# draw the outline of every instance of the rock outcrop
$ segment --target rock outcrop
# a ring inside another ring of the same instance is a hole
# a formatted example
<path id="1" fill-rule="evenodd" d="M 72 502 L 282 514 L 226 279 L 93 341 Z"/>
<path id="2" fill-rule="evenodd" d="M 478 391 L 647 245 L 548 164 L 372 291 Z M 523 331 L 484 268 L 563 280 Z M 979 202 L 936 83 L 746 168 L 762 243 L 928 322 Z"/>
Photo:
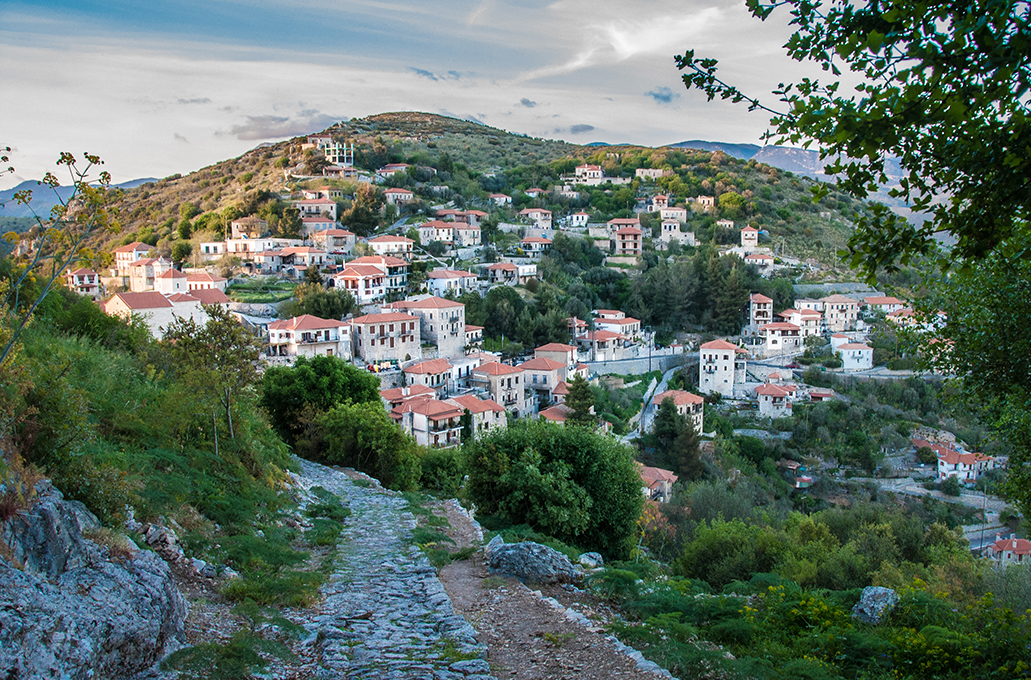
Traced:
<path id="1" fill-rule="evenodd" d="M 580 579 L 580 575 L 566 556 L 550 547 L 532 542 L 523 542 L 507 544 L 497 535 L 485 549 L 487 563 L 491 572 L 515 577 L 525 581 L 547 584 L 562 583 L 571 583 Z"/>
<path id="2" fill-rule="evenodd" d="M 10 680 L 37 678 L 102 678 L 113 679 L 130 677 L 154 665 L 182 632 L 187 609 L 166 562 L 154 552 L 138 549 L 129 540 L 114 547 L 104 547 L 84 536 L 101 529 L 99 521 L 79 502 L 67 500 L 45 480 L 36 486 L 37 502 L 0 524 L 0 539 L 10 549 L 9 559 L 0 555 L 0 677 Z"/>
<path id="3" fill-rule="evenodd" d="M 880 624 L 884 618 L 899 603 L 899 597 L 895 591 L 889 588 L 874 586 L 868 586 L 863 589 L 860 599 L 853 608 L 852 613 L 853 618 L 865 623 L 876 625 Z"/>

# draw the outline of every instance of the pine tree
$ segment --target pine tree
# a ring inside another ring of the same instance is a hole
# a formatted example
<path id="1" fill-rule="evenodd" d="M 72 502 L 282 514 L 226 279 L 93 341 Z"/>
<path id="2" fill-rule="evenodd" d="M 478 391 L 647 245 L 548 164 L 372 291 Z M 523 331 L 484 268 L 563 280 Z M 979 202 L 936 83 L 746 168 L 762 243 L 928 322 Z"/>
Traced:
<path id="1" fill-rule="evenodd" d="M 567 423 L 594 427 L 597 423 L 597 417 L 592 411 L 594 404 L 594 398 L 589 384 L 582 376 L 578 375 L 569 383 L 569 393 L 564 403 L 573 411 L 567 415 Z"/>

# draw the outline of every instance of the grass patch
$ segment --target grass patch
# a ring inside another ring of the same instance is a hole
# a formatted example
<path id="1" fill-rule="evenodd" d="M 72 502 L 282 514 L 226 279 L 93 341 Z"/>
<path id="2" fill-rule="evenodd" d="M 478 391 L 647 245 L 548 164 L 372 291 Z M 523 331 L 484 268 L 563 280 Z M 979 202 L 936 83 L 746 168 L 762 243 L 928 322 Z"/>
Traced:
<path id="1" fill-rule="evenodd" d="M 495 576 L 491 576 L 483 579 L 481 583 L 481 587 L 486 590 L 493 590 L 506 585 L 505 579 Z"/>
<path id="2" fill-rule="evenodd" d="M 361 488 L 371 488 L 372 484 L 371 480 L 361 479 L 353 480 L 352 481 L 353 484 Z"/>
<path id="3" fill-rule="evenodd" d="M 315 546 L 335 546 L 344 527 L 340 522 L 329 519 L 321 518 L 314 518 L 312 524 L 312 528 L 305 533 L 305 538 Z"/>

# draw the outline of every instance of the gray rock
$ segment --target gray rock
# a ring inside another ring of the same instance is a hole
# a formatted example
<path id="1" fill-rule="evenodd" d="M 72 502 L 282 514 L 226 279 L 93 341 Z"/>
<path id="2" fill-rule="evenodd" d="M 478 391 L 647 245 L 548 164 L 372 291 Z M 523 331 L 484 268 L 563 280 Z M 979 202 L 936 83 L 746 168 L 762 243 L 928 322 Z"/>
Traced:
<path id="1" fill-rule="evenodd" d="M 580 578 L 572 564 L 566 556 L 551 548 L 534 542 L 521 542 L 517 543 L 495 545 L 492 550 L 488 543 L 487 562 L 491 572 L 512 576 L 528 581 L 549 584 L 574 582 Z"/>
<path id="2" fill-rule="evenodd" d="M 604 560 L 600 553 L 594 552 L 588 552 L 580 555 L 579 564 L 587 568 L 592 569 L 598 568 L 604 566 Z"/>
<path id="3" fill-rule="evenodd" d="M 506 545 L 503 539 L 500 534 L 495 536 L 489 541 L 484 550 L 484 554 L 488 559 L 493 551 L 500 546 Z"/>
<path id="4" fill-rule="evenodd" d="M 853 618 L 865 623 L 876 625 L 880 624 L 884 618 L 899 603 L 899 598 L 896 592 L 889 588 L 873 586 L 868 586 L 863 589 L 860 599 L 853 608 L 852 613 Z"/>
<path id="5" fill-rule="evenodd" d="M 36 504 L 0 525 L 0 535 L 9 546 L 18 566 L 0 558 L 0 678 L 127 678 L 153 666 L 182 632 L 187 610 L 166 562 L 153 552 L 142 550 L 131 552 L 118 562 L 109 560 L 105 549 L 83 537 L 83 531 L 99 528 L 99 521 L 80 503 L 64 500 L 56 490 L 44 487 Z"/>

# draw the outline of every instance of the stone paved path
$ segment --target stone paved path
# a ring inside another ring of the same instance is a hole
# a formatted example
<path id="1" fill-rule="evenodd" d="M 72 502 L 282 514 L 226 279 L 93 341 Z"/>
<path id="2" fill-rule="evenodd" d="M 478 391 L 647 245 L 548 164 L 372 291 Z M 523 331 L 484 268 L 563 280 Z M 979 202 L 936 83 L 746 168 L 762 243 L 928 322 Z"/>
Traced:
<path id="1" fill-rule="evenodd" d="M 490 668 L 486 660 L 486 648 L 476 642 L 476 632 L 454 609 L 433 568 L 409 537 L 416 523 L 402 496 L 373 485 L 366 488 L 355 483 L 340 472 L 302 459 L 301 481 L 308 486 L 321 486 L 344 499 L 352 513 L 341 536 L 334 572 L 323 589 L 325 599 L 306 628 L 316 639 L 320 670 L 317 677 L 327 680 L 341 678 L 456 680 L 490 680 Z"/>

